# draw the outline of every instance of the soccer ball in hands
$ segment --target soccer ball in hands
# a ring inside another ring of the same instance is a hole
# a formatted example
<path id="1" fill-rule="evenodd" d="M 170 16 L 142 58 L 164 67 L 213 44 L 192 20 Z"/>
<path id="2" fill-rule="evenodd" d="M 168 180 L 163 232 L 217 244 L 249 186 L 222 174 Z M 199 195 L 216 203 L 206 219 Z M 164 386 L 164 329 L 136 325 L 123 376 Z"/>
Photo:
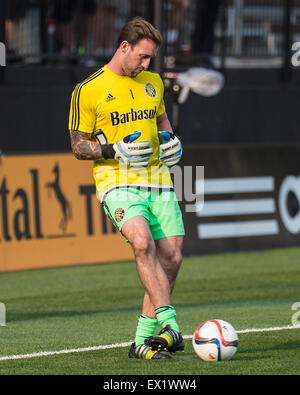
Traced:
<path id="1" fill-rule="evenodd" d="M 205 361 L 216 361 L 229 360 L 233 357 L 237 350 L 238 344 L 238 337 L 235 330 L 231 324 L 223 320 L 218 319 L 214 319 L 202 323 L 196 330 L 193 336 L 193 347 L 196 354 L 199 358 Z"/>

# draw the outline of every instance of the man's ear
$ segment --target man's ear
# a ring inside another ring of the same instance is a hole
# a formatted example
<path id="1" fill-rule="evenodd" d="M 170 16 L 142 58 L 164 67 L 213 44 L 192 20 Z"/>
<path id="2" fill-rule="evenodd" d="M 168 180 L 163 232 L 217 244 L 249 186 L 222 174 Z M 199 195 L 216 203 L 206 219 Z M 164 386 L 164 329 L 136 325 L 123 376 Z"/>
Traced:
<path id="1" fill-rule="evenodd" d="M 120 47 L 122 53 L 126 53 L 130 48 L 130 45 L 128 41 L 125 40 L 121 42 Z"/>

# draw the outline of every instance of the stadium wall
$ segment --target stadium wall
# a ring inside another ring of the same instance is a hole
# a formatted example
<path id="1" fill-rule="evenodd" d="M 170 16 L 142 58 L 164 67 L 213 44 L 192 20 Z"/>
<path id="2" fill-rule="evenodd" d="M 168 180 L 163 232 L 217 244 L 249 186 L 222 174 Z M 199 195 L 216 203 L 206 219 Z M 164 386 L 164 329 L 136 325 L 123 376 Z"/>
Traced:
<path id="1" fill-rule="evenodd" d="M 226 70 L 225 77 L 226 81 L 225 86 L 219 95 L 207 98 L 202 97 L 191 92 L 187 101 L 176 109 L 175 95 L 172 89 L 166 89 L 166 105 L 169 116 L 174 125 L 178 124 L 177 131 L 184 144 L 224 144 L 275 143 L 299 141 L 300 112 L 298 110 L 298 100 L 300 84 L 300 70 L 292 70 L 291 81 L 282 82 L 279 69 L 242 70 Z M 40 67 L 27 67 L 7 66 L 5 70 L 5 82 L 0 87 L 1 119 L 1 134 L 0 149 L 6 153 L 29 152 L 70 151 L 69 139 L 67 131 L 71 93 L 77 83 L 96 70 L 90 68 Z"/>
<path id="2" fill-rule="evenodd" d="M 300 113 L 298 109 L 298 101 L 300 89 L 300 70 L 291 70 L 291 81 L 283 82 L 280 69 L 261 69 L 259 70 L 227 70 L 225 76 L 225 85 L 223 89 L 218 95 L 210 97 L 203 97 L 191 92 L 186 102 L 179 107 L 178 130 L 185 144 L 249 144 L 295 142 L 299 142 Z"/>

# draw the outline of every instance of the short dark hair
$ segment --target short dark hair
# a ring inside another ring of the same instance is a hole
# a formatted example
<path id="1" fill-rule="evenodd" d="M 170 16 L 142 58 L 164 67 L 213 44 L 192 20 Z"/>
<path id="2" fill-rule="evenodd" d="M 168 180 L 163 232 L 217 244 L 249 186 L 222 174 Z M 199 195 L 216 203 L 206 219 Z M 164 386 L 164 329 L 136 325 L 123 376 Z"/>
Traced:
<path id="1" fill-rule="evenodd" d="M 119 46 L 123 41 L 127 41 L 131 46 L 135 46 L 140 40 L 145 39 L 151 39 L 159 48 L 162 44 L 163 40 L 161 33 L 150 23 L 143 18 L 138 16 L 132 19 L 125 24 L 120 33 L 118 41 Z"/>

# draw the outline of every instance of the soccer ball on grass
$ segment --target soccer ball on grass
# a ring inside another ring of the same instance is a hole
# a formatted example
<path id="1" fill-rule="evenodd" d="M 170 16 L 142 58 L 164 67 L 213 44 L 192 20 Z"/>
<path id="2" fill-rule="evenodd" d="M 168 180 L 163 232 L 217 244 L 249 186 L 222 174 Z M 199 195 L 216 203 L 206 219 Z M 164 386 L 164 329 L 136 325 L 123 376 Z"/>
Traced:
<path id="1" fill-rule="evenodd" d="M 196 354 L 199 358 L 205 361 L 218 361 L 229 360 L 233 357 L 237 350 L 238 344 L 238 337 L 235 330 L 231 324 L 223 320 L 218 319 L 214 319 L 202 323 L 196 330 L 193 336 L 193 347 Z"/>

